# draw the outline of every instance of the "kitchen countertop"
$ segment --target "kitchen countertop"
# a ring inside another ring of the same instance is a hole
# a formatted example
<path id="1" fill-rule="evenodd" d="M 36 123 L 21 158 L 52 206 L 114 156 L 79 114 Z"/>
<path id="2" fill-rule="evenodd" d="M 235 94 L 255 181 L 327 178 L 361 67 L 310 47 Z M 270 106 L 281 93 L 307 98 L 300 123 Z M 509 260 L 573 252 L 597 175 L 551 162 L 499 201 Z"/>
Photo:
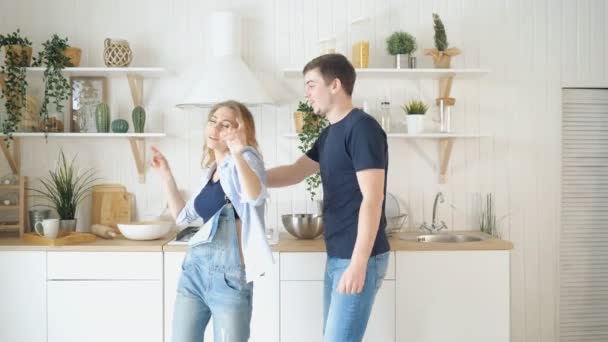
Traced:
<path id="1" fill-rule="evenodd" d="M 18 238 L 0 238 L 0 251 L 120 251 L 133 252 L 156 251 L 176 252 L 187 251 L 188 245 L 184 244 L 176 245 L 168 244 L 174 237 L 177 232 L 173 231 L 162 239 L 149 241 L 138 241 L 128 240 L 123 237 L 118 237 L 112 240 L 106 240 L 98 237 L 94 242 L 71 245 L 55 246 L 36 245 Z M 466 250 L 509 250 L 513 248 L 513 244 L 507 240 L 498 239 L 477 231 L 451 231 L 443 234 L 463 234 L 478 236 L 486 239 L 477 242 L 455 243 L 423 243 L 415 241 L 415 236 L 424 234 L 420 232 L 408 232 L 400 234 L 411 240 L 403 240 L 396 236 L 392 237 L 389 241 L 392 251 L 443 251 Z M 322 236 L 313 240 L 299 240 L 286 233 L 281 231 L 278 243 L 271 245 L 271 251 L 276 252 L 325 252 L 325 244 Z"/>
<path id="2" fill-rule="evenodd" d="M 424 233 L 418 232 L 408 232 L 400 234 L 412 240 L 403 240 L 396 236 L 392 237 L 389 241 L 392 251 L 438 251 L 471 250 L 509 250 L 513 248 L 513 244 L 508 241 L 491 237 L 490 235 L 477 231 L 452 231 L 444 234 L 464 234 L 482 237 L 484 240 L 477 242 L 455 243 L 423 243 L 415 241 L 415 236 L 424 235 Z M 324 241 L 322 236 L 312 240 L 299 240 L 285 232 L 279 233 L 279 242 L 271 245 L 272 252 L 325 252 L 326 250 Z M 170 252 L 183 251 L 187 250 L 188 245 L 165 245 L 163 249 Z"/>
<path id="3" fill-rule="evenodd" d="M 147 241 L 139 241 L 129 240 L 119 235 L 114 239 L 105 239 L 97 237 L 96 241 L 92 242 L 69 245 L 57 246 L 51 246 L 34 244 L 17 237 L 4 238 L 0 238 L 0 251 L 71 251 L 94 252 L 162 252 L 165 244 L 174 238 L 176 232 L 171 232 L 162 239 Z"/>

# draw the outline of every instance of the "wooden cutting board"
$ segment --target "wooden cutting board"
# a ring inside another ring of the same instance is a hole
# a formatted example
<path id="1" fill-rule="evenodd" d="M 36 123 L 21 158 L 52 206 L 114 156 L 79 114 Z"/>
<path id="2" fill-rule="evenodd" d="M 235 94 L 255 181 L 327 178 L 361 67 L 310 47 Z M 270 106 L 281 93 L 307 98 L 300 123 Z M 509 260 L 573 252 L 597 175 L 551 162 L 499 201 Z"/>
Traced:
<path id="1" fill-rule="evenodd" d="M 23 234 L 23 240 L 33 244 L 55 246 L 59 246 L 92 242 L 96 241 L 96 235 L 89 233 L 76 232 L 64 233 L 62 232 L 58 237 L 54 239 L 41 236 L 35 233 L 28 233 Z"/>
<path id="2" fill-rule="evenodd" d="M 92 224 L 99 224 L 111 227 L 119 234 L 117 223 L 127 223 L 131 222 L 131 212 L 133 198 L 132 194 L 128 193 L 124 186 L 117 184 L 101 184 L 93 187 L 92 194 Z"/>

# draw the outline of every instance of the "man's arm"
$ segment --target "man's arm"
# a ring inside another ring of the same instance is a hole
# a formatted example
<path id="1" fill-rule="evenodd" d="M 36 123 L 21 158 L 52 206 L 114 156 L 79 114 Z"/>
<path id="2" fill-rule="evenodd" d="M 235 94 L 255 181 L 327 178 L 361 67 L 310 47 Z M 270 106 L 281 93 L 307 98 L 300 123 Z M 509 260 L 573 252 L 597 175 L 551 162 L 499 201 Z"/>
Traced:
<path id="1" fill-rule="evenodd" d="M 364 288 L 367 264 L 378 232 L 384 195 L 384 189 L 385 169 L 368 169 L 357 172 L 358 183 L 362 193 L 363 199 L 360 207 L 358 225 L 357 236 L 353 252 L 350 263 L 347 269 L 344 273 L 337 289 L 338 292 L 351 294 L 360 293 Z"/>
<path id="2" fill-rule="evenodd" d="M 319 164 L 305 155 L 302 155 L 296 162 L 290 165 L 286 165 L 277 167 L 267 170 L 267 187 L 283 187 L 293 185 L 299 183 L 307 177 L 319 171 Z"/>

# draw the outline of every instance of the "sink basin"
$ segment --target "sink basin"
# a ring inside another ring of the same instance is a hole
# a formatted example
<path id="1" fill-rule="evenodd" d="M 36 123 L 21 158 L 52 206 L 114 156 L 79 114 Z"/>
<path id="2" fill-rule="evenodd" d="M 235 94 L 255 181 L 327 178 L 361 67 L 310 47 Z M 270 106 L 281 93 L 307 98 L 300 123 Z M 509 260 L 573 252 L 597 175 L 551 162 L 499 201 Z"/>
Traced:
<path id="1" fill-rule="evenodd" d="M 470 235 L 458 234 L 437 234 L 433 235 L 431 234 L 429 235 L 420 235 L 415 238 L 419 242 L 445 243 L 454 243 L 471 242 L 475 242 L 480 241 L 483 239 L 480 237 Z"/>

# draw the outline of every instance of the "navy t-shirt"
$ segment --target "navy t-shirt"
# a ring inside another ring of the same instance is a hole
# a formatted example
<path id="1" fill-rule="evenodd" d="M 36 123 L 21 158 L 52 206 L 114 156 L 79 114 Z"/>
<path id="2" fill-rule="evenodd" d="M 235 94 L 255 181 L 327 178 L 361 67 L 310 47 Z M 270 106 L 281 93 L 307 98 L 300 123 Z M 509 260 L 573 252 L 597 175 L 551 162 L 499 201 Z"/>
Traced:
<path id="1" fill-rule="evenodd" d="M 332 257 L 351 259 L 357 235 L 359 212 L 363 197 L 357 179 L 356 172 L 368 169 L 385 169 L 384 195 L 386 192 L 386 179 L 388 167 L 388 146 L 385 132 L 373 117 L 358 109 L 354 109 L 337 123 L 330 125 L 322 131 L 314 146 L 305 154 L 311 159 L 319 163 L 322 180 L 323 192 L 323 213 L 324 233 L 328 255 Z M 387 252 L 390 248 L 385 230 L 386 226 L 385 205 L 383 201 L 378 233 L 372 249 L 371 256 Z"/>

